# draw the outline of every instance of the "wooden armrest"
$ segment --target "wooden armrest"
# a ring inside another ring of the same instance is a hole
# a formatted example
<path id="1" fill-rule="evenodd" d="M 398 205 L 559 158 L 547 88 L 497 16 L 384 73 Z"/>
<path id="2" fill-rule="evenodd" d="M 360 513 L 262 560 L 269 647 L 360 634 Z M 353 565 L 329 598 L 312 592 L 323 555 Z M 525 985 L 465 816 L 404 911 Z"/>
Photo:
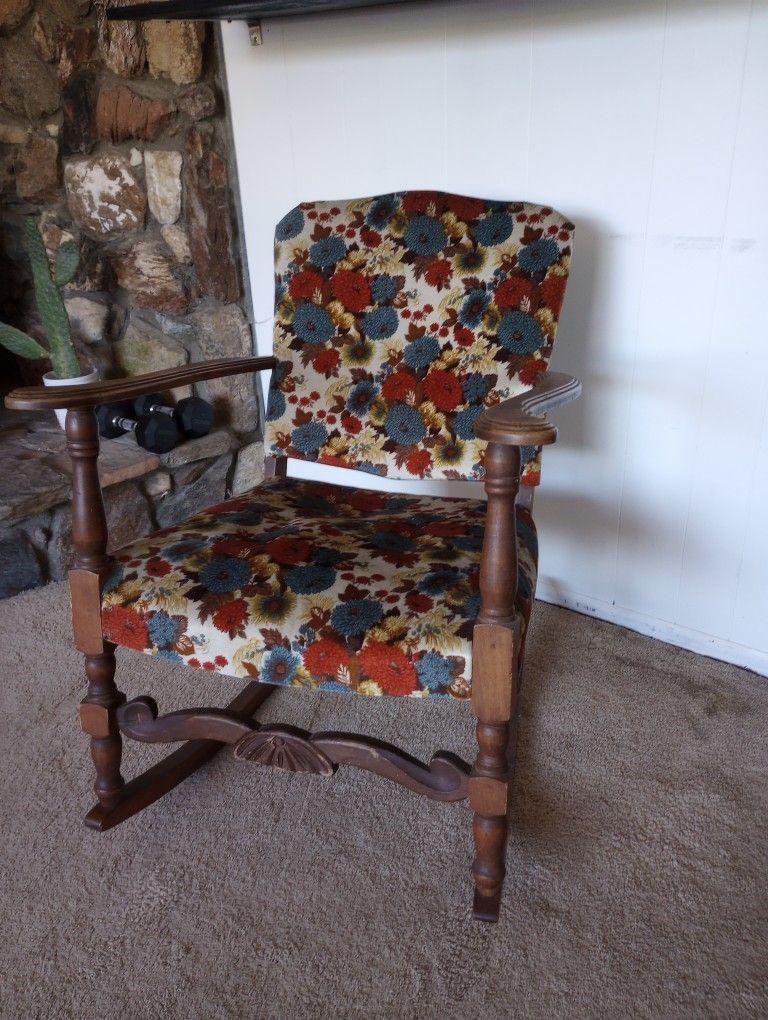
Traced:
<path id="1" fill-rule="evenodd" d="M 86 408 L 106 403 L 119 402 L 158 391 L 162 392 L 176 387 L 206 380 L 250 372 L 273 369 L 277 362 L 273 356 L 235 359 L 221 359 L 199 362 L 180 367 L 147 374 L 74 386 L 46 387 L 29 387 L 12 390 L 5 398 L 5 404 L 9 409 L 26 410 L 65 408 Z"/>
<path id="2" fill-rule="evenodd" d="M 545 372 L 531 390 L 486 409 L 478 418 L 475 424 L 476 437 L 492 443 L 515 446 L 540 446 L 554 443 L 557 438 L 557 429 L 543 416 L 544 412 L 576 399 L 581 393 L 581 384 L 578 379 L 566 373 L 556 372 Z"/>

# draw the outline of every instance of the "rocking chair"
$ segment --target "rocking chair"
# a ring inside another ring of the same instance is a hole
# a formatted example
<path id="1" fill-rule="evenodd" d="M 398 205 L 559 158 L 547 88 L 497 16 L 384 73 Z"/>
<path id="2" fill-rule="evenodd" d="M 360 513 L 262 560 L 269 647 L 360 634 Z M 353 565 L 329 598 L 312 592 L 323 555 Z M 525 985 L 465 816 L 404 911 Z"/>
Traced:
<path id="1" fill-rule="evenodd" d="M 580 383 L 548 368 L 570 264 L 573 224 L 550 208 L 410 190 L 357 201 L 301 203 L 281 220 L 276 229 L 276 313 L 273 357 L 213 361 L 132 378 L 73 387 L 18 389 L 5 399 L 12 409 L 67 408 L 66 436 L 73 467 L 73 567 L 70 573 L 75 645 L 84 654 L 88 689 L 80 708 L 81 726 L 90 737 L 97 800 L 84 822 L 99 832 L 114 827 L 161 797 L 229 744 L 238 758 L 291 771 L 332 775 L 340 764 L 367 770 L 438 801 L 468 801 L 474 817 L 474 917 L 496 921 L 503 881 L 520 678 L 538 565 L 531 495 L 539 479 L 541 447 L 557 439 L 543 412 L 580 395 Z M 106 526 L 97 468 L 99 441 L 94 407 L 213 378 L 272 369 L 266 416 L 267 479 L 261 486 L 107 556 Z M 391 745 L 355 734 L 302 732 L 287 726 L 258 724 L 253 715 L 277 685 L 414 699 L 445 697 L 469 701 L 477 722 L 478 753 L 473 766 L 444 751 L 425 765 Z M 116 644 L 248 681 L 226 709 L 198 708 L 162 715 L 148 696 L 127 701 L 114 682 Z M 477 480 L 477 499 L 395 494 L 287 477 L 288 460 L 312 461 L 362 473 L 401 480 Z M 142 742 L 186 742 L 157 765 L 127 783 L 120 774 L 123 737 Z"/>

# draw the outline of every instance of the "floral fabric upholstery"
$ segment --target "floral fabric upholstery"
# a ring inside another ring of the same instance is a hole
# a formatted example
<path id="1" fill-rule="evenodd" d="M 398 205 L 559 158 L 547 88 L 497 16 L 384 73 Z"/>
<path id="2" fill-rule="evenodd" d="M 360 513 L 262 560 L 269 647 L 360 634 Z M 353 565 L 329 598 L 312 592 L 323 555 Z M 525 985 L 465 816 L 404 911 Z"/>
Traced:
<path id="1" fill-rule="evenodd" d="M 409 191 L 350 201 L 302 203 L 279 222 L 276 232 L 276 311 L 274 351 L 279 363 L 272 376 L 267 412 L 267 440 L 273 454 L 352 468 L 397 478 L 481 478 L 483 443 L 475 439 L 474 424 L 484 407 L 527 390 L 549 363 L 570 265 L 573 224 L 551 208 L 531 204 L 494 202 L 437 192 Z M 539 450 L 525 449 L 523 483 L 537 485 L 540 469 Z"/>
<path id="2" fill-rule="evenodd" d="M 481 500 L 393 495 L 290 479 L 275 479 L 248 493 L 198 514 L 187 522 L 138 541 L 117 553 L 117 567 L 106 585 L 103 598 L 104 636 L 118 644 L 193 667 L 274 684 L 356 692 L 368 695 L 469 696 L 471 687 L 472 626 L 479 609 L 478 575 L 486 506 Z M 533 520 L 522 508 L 517 515 L 519 555 L 518 608 L 527 622 L 536 582 L 537 544 Z"/>

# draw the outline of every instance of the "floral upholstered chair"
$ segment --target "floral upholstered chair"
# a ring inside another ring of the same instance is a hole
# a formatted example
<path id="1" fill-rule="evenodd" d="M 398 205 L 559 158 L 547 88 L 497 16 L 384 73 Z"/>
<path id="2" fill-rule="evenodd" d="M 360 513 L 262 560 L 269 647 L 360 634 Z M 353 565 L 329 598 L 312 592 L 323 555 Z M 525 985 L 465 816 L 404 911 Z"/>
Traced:
<path id="1" fill-rule="evenodd" d="M 519 681 L 536 580 L 537 546 L 530 496 L 540 477 L 540 448 L 555 441 L 556 431 L 542 413 L 580 393 L 577 380 L 548 370 L 571 261 L 573 224 L 551 208 L 413 191 L 353 201 L 303 203 L 277 224 L 274 357 L 205 363 L 152 375 L 76 388 L 15 391 L 6 401 L 13 408 L 68 406 L 67 435 L 75 475 L 73 520 L 76 556 L 71 578 L 76 645 L 85 653 L 89 689 L 81 708 L 82 726 L 91 737 L 98 802 L 85 821 L 101 831 L 123 821 L 171 789 L 227 743 L 237 757 L 288 770 L 330 774 L 341 764 L 364 768 L 440 801 L 468 801 L 474 815 L 475 917 L 496 920 L 502 887 Z M 254 490 L 131 544 L 110 557 L 96 468 L 98 442 L 93 405 L 213 377 L 272 368 L 267 411 L 268 480 Z M 252 715 L 276 685 L 373 696 L 410 697 L 417 713 L 423 700 L 439 697 L 468 701 L 477 719 L 478 754 L 472 766 L 444 751 L 424 765 L 391 745 L 353 734 L 311 734 L 283 726 L 260 726 Z M 228 709 L 193 709 L 162 715 L 147 696 L 127 701 L 114 684 L 115 644 L 246 682 Z M 399 480 L 476 480 L 475 499 L 371 491 L 364 486 L 369 475 Z M 125 784 L 120 772 L 122 735 L 142 742 L 188 742 L 148 773 Z M 310 461 L 358 472 L 349 487 L 287 477 L 291 460 Z"/>

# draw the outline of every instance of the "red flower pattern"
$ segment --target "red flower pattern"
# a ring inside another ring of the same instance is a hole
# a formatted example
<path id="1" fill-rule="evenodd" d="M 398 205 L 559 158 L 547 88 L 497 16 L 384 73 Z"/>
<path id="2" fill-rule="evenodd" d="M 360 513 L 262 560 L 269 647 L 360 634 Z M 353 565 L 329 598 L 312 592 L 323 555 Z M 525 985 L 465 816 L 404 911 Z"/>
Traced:
<path id="1" fill-rule="evenodd" d="M 398 371 L 385 379 L 382 388 L 382 394 L 388 401 L 393 402 L 403 401 L 407 400 L 408 396 L 416 393 L 418 383 L 416 378 L 411 372 L 403 371 Z"/>
<path id="2" fill-rule="evenodd" d="M 505 310 L 519 307 L 523 299 L 531 297 L 533 289 L 532 281 L 528 278 L 517 276 L 512 276 L 503 282 L 497 289 L 495 293 L 495 303 L 501 309 Z"/>
<path id="3" fill-rule="evenodd" d="M 316 372 L 327 377 L 334 376 L 340 363 L 340 355 L 338 351 L 332 348 L 324 348 L 316 354 L 312 360 L 312 365 Z"/>
<path id="4" fill-rule="evenodd" d="M 219 630 L 234 636 L 239 633 L 244 633 L 243 628 L 249 616 L 248 604 L 242 599 L 236 599 L 226 603 L 213 614 L 213 625 Z"/>
<path id="5" fill-rule="evenodd" d="M 417 673 L 413 664 L 399 647 L 380 642 L 372 641 L 363 648 L 359 656 L 362 670 L 388 694 L 404 697 L 417 689 Z"/>
<path id="6" fill-rule="evenodd" d="M 453 271 L 450 263 L 443 259 L 439 259 L 431 263 L 425 272 L 425 282 L 439 290 L 448 285 Z"/>
<path id="7" fill-rule="evenodd" d="M 128 648 L 141 651 L 147 648 L 149 639 L 147 625 L 141 614 L 131 606 L 109 605 L 104 608 L 102 615 L 102 624 L 104 632 L 115 643 Z"/>
<path id="8" fill-rule="evenodd" d="M 310 645 L 305 652 L 304 663 L 311 673 L 319 677 L 335 678 L 340 667 L 348 667 L 350 660 L 349 652 L 338 642 L 331 639 L 322 639 Z"/>
<path id="9" fill-rule="evenodd" d="M 318 273 L 314 271 L 304 271 L 293 277 L 289 286 L 289 292 L 292 298 L 299 300 L 304 300 L 311 301 L 316 293 L 322 293 L 324 281 L 322 276 Z"/>
<path id="10" fill-rule="evenodd" d="M 334 296 L 343 303 L 348 310 L 354 312 L 360 312 L 371 303 L 371 290 L 365 276 L 361 273 L 348 270 L 338 270 L 331 281 L 331 289 Z"/>
<path id="11" fill-rule="evenodd" d="M 428 373 L 424 381 L 424 389 L 427 396 L 438 409 L 447 412 L 455 410 L 461 401 L 463 396 L 461 384 L 453 373 L 446 371 L 436 371 Z"/>

